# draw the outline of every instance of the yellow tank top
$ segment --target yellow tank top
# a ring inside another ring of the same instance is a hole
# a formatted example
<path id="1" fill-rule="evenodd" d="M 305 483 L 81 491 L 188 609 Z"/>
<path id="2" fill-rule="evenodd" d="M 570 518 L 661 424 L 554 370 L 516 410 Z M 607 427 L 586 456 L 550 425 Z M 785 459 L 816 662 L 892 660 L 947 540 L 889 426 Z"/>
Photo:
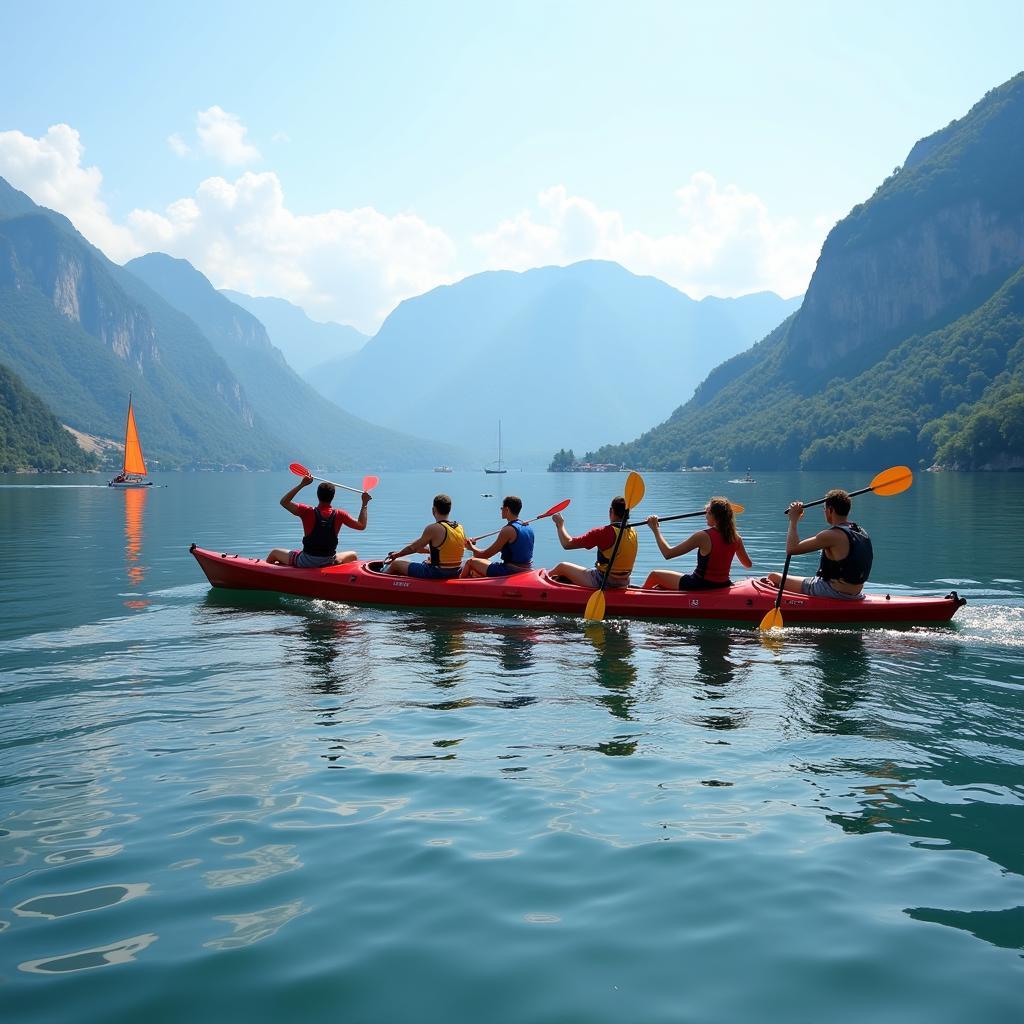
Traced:
<path id="1" fill-rule="evenodd" d="M 430 563 L 436 567 L 448 569 L 460 567 L 463 560 L 465 536 L 463 527 L 456 522 L 442 521 L 438 524 L 445 528 L 445 539 L 439 547 L 430 544 Z"/>
<path id="2" fill-rule="evenodd" d="M 611 568 L 611 573 L 626 575 L 632 571 L 638 553 L 638 540 L 635 530 L 631 527 L 627 527 L 624 532 L 615 556 L 615 560 Z M 614 544 L 606 549 L 599 549 L 596 566 L 599 570 L 603 571 L 607 568 Z M 617 536 L 621 527 L 613 526 L 614 530 Z"/>

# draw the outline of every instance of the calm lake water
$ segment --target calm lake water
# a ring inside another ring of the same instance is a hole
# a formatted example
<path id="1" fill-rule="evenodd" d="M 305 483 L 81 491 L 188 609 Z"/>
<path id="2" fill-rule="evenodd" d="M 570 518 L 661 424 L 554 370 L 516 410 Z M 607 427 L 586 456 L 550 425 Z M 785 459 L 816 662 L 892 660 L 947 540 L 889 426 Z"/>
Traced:
<path id="1" fill-rule="evenodd" d="M 210 590 L 187 545 L 258 555 L 298 540 L 298 523 L 276 504 L 291 476 L 167 474 L 160 490 L 113 493 L 92 477 L 0 477 L 0 981 L 4 1020 L 63 1021 L 293 1020 L 418 1022 L 1021 1021 L 1024 1010 L 1024 475 L 921 475 L 903 496 L 858 498 L 854 515 L 875 538 L 875 587 L 942 594 L 954 587 L 971 600 L 950 626 L 906 630 L 786 628 L 781 644 L 766 647 L 753 627 L 610 622 L 584 630 L 581 621 L 529 616 L 393 611 Z M 377 557 L 419 535 L 436 489 L 450 490 L 471 533 L 495 528 L 502 494 L 521 493 L 529 516 L 571 496 L 566 525 L 574 533 L 601 522 L 622 475 L 389 475 L 375 492 L 368 532 L 354 536 L 363 555 Z M 718 492 L 747 505 L 740 523 L 758 575 L 781 566 L 787 501 L 865 485 L 871 475 L 792 474 L 762 475 L 754 485 L 728 484 L 728 474 L 650 474 L 639 514 L 691 511 Z M 538 563 L 561 557 L 551 524 L 538 523 Z M 637 572 L 665 564 L 646 534 Z M 680 539 L 695 527 L 677 523 L 665 529 Z"/>

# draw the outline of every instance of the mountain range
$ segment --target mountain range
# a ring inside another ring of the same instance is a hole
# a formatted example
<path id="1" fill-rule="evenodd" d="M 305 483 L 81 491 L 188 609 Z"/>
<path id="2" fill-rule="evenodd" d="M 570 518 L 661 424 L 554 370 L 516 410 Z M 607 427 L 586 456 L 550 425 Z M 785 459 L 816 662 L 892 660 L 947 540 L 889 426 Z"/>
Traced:
<path id="1" fill-rule="evenodd" d="M 963 469 L 1024 468 L 1024 73 L 988 93 L 963 117 L 915 144 L 903 164 L 829 233 L 800 310 L 753 347 L 714 368 L 690 399 L 662 423 L 633 441 L 588 452 L 587 459 L 663 469 L 710 463 L 733 467 L 871 468 L 890 463 L 931 464 Z"/>
<path id="2" fill-rule="evenodd" d="M 223 288 L 220 293 L 235 304 L 248 311 L 261 322 L 274 346 L 281 351 L 290 366 L 302 376 L 315 380 L 317 367 L 326 362 L 333 362 L 355 353 L 369 340 L 367 335 L 348 325 L 313 320 L 299 307 L 281 298 L 269 297 L 255 297 Z"/>
<path id="3" fill-rule="evenodd" d="M 503 421 L 506 456 L 511 465 L 546 465 L 553 438 L 581 447 L 643 428 L 670 412 L 722 358 L 742 351 L 799 306 L 799 298 L 786 300 L 767 292 L 732 299 L 706 298 L 698 302 L 658 279 L 634 275 L 614 262 L 586 261 L 564 267 L 551 266 L 522 272 L 484 272 L 403 302 L 388 317 L 376 335 L 355 355 L 319 366 L 313 379 L 318 389 L 356 413 L 396 429 L 421 431 L 449 443 L 473 447 L 481 461 L 494 460 L 498 419 Z"/>
<path id="4" fill-rule="evenodd" d="M 321 397 L 299 378 L 269 341 L 260 322 L 216 292 L 191 266 L 158 256 L 135 265 L 140 274 L 112 263 L 62 216 L 40 207 L 0 178 L 0 362 L 67 425 L 89 436 L 121 438 L 128 395 L 133 394 L 142 440 L 150 462 L 164 466 L 272 468 L 296 459 L 334 469 L 419 467 L 454 458 L 458 451 L 366 424 Z M 174 264 L 185 283 L 157 272 L 164 260 Z M 142 279 L 147 275 L 172 298 L 170 302 Z"/>

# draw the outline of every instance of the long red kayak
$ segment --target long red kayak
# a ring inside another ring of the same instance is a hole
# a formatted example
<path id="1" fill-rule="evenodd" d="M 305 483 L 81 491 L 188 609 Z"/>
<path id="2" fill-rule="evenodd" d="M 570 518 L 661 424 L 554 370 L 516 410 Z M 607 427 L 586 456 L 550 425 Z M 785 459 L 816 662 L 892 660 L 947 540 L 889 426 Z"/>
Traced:
<path id="1" fill-rule="evenodd" d="M 504 578 L 428 581 L 381 574 L 381 563 L 361 561 L 320 569 L 300 569 L 271 565 L 263 560 L 205 550 L 193 545 L 190 549 L 213 587 L 256 590 L 357 604 L 559 613 L 582 616 L 592 590 L 551 579 L 543 568 Z M 757 579 L 746 579 L 726 589 L 698 592 L 675 592 L 634 588 L 607 591 L 606 617 L 649 618 L 759 622 L 774 603 L 777 590 Z M 781 605 L 786 623 L 897 623 L 949 621 L 966 600 L 953 592 L 944 597 L 893 596 L 873 593 L 858 602 L 785 594 Z"/>

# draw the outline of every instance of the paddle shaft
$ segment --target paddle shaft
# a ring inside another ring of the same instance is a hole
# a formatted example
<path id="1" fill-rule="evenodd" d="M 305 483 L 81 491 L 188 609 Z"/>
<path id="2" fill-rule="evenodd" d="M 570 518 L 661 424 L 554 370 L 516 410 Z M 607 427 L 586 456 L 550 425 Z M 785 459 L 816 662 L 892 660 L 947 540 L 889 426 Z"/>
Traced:
<path id="1" fill-rule="evenodd" d="M 850 498 L 870 492 L 874 490 L 874 486 L 870 485 L 866 487 L 849 493 Z M 802 503 L 804 509 L 824 504 L 827 498 L 824 497 L 813 501 Z M 788 514 L 788 509 L 783 511 L 784 516 Z"/>
<path id="2" fill-rule="evenodd" d="M 702 509 L 698 511 L 658 518 L 659 524 L 687 518 L 692 518 L 706 515 L 706 511 Z"/>
<path id="3" fill-rule="evenodd" d="M 471 538 L 472 543 L 476 543 L 481 540 L 496 536 L 504 527 L 500 529 L 483 535 Z M 545 516 L 538 516 L 533 519 L 522 521 L 522 525 L 527 525 Z M 510 525 L 507 522 L 506 525 Z"/>
<path id="4" fill-rule="evenodd" d="M 782 575 L 780 580 L 778 592 L 774 606 L 774 610 L 778 611 L 781 605 L 782 598 L 784 591 L 786 580 L 788 576 L 792 555 L 787 554 Z"/>
<path id="5" fill-rule="evenodd" d="M 319 480 L 330 484 L 335 487 L 356 493 L 363 493 L 361 488 L 357 488 L 321 478 L 310 474 L 314 480 Z"/>
<path id="6" fill-rule="evenodd" d="M 621 522 L 618 524 L 619 528 L 609 559 L 608 565 L 605 570 L 599 590 L 600 594 L 604 592 L 618 550 L 624 533 L 628 526 L 628 522 L 630 509 L 627 508 Z"/>

